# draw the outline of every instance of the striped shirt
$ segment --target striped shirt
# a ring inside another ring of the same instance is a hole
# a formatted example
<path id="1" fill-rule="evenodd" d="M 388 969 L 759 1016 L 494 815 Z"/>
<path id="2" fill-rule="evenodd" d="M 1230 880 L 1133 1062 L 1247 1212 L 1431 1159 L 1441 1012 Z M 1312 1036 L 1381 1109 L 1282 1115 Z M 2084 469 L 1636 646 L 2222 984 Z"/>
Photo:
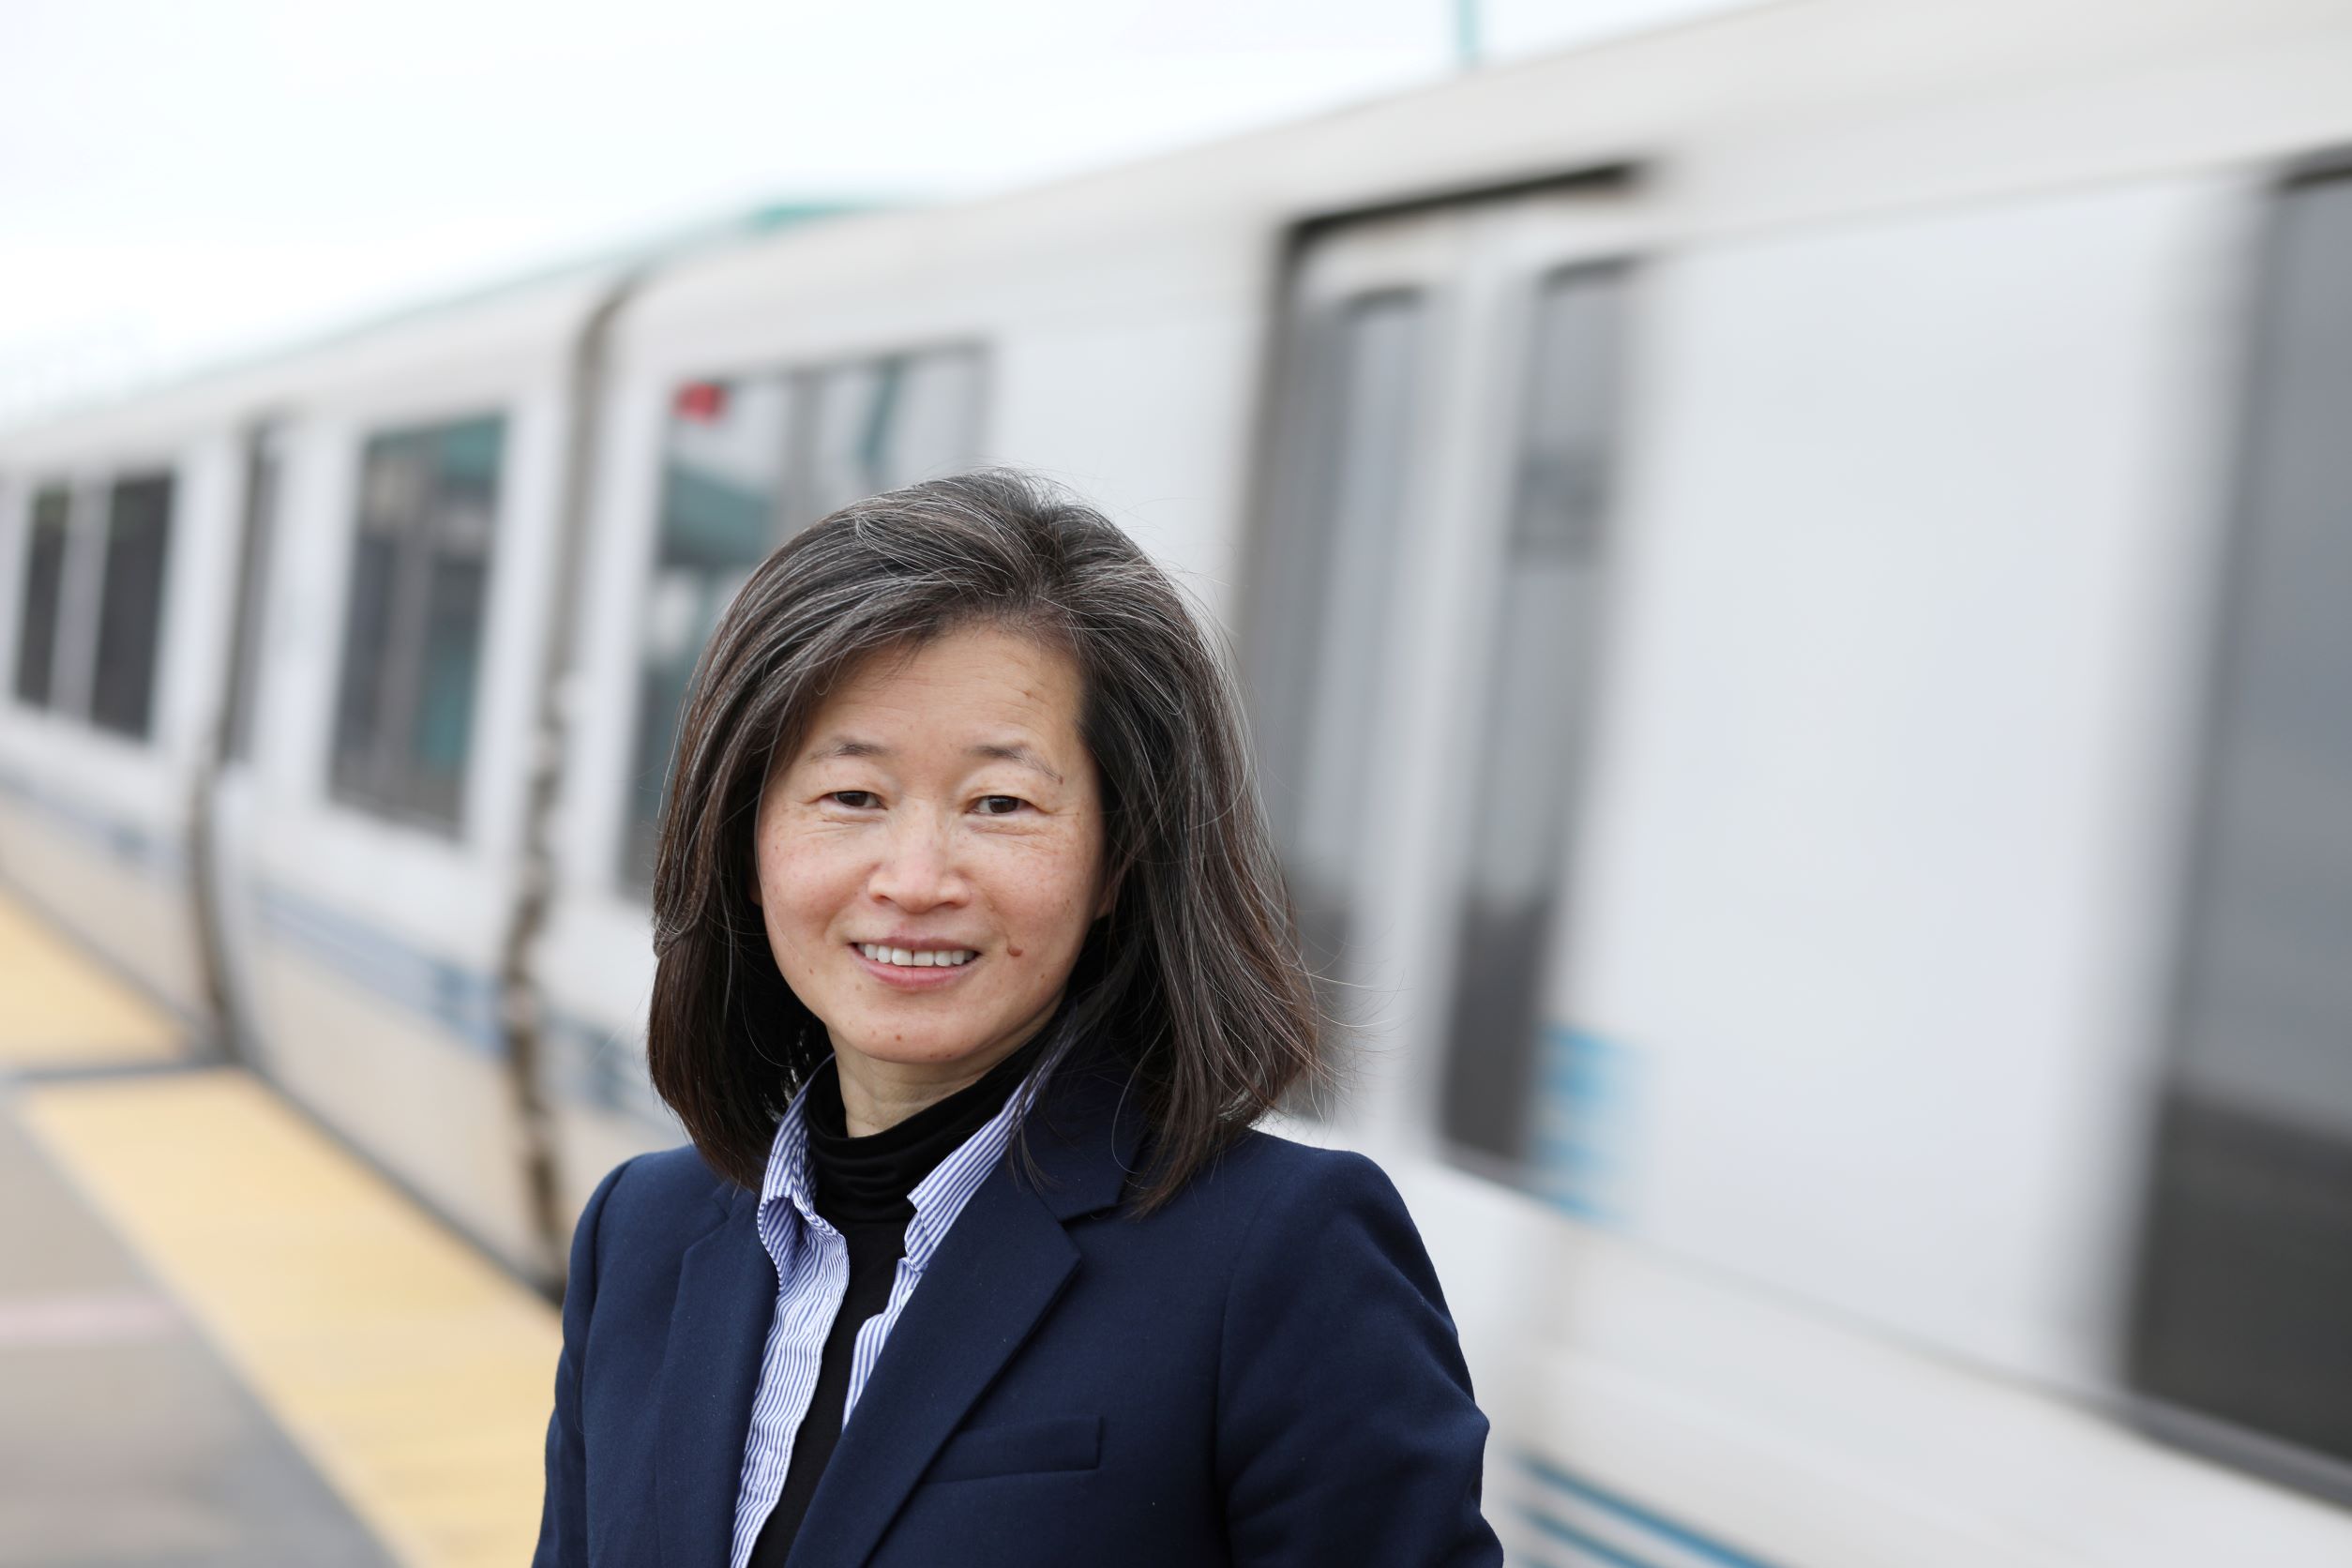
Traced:
<path id="1" fill-rule="evenodd" d="M 758 1231 L 776 1271 L 780 1288 L 765 1345 L 740 1475 L 730 1568 L 746 1568 L 761 1530 L 785 1487 L 796 1434 L 817 1386 L 823 1346 L 848 1289 L 850 1263 L 847 1241 L 815 1208 L 803 1093 L 779 1120 L 763 1180 L 757 1217 Z M 1026 1083 L 1010 1093 L 1003 1108 L 914 1185 L 909 1195 L 912 1209 L 886 1307 L 859 1328 L 842 1415 L 845 1425 L 895 1324 L 921 1280 L 925 1268 L 974 1191 L 1003 1157 Z"/>

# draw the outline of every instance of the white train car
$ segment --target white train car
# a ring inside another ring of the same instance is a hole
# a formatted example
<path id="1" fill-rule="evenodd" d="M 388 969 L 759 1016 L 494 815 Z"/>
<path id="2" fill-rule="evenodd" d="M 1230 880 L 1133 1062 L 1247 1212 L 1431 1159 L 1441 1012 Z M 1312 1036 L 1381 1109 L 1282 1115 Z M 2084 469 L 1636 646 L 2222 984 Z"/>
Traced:
<path id="1" fill-rule="evenodd" d="M 224 515 L 237 505 L 238 478 L 212 397 L 181 394 L 9 439 L 0 498 L 8 548 L 0 551 L 0 634 L 9 654 L 5 719 L 0 719 L 0 829 L 8 877 L 141 985 L 191 1018 L 213 1010 L 213 972 L 203 949 L 191 834 L 200 758 L 215 720 L 214 651 L 226 636 Z"/>
<path id="2" fill-rule="evenodd" d="M 18 705 L 4 731 L 15 775 L 6 852 L 9 878 L 185 1011 L 234 1024 L 232 1042 L 316 1113 L 504 1257 L 537 1267 L 550 1220 L 535 1210 L 502 1010 L 547 615 L 555 596 L 545 580 L 564 498 L 573 362 L 581 328 L 611 279 L 594 274 L 431 314 L 95 422 L 73 422 L 11 444 L 8 467 L 33 493 L 21 570 L 38 575 L 62 553 L 67 588 L 53 617 L 34 581 L 20 594 Z M 94 641 L 101 669 L 124 565 L 158 576 L 139 550 L 168 559 L 152 721 L 112 729 L 72 668 Z M 49 628 L 57 626 L 53 701 L 29 703 L 24 671 Z M 120 514 L 127 484 L 159 493 L 154 521 L 127 544 Z M 52 546 L 41 508 L 71 483 L 75 511 Z M 71 571 L 106 580 L 98 614 L 78 613 Z"/>
<path id="3" fill-rule="evenodd" d="M 1010 197 L 803 228 L 424 318 L 284 367 L 0 442 L 0 642 L 16 653 L 0 733 L 0 869 L 184 1005 L 220 1005 L 279 1080 L 509 1259 L 542 1268 L 592 1183 L 622 1154 L 675 1138 L 643 1086 L 646 841 L 686 674 L 731 585 L 788 533 L 851 496 L 982 460 L 1040 468 L 1099 501 L 1184 577 L 1235 637 L 1304 926 L 1361 1039 L 1341 1102 L 1292 1130 L 1368 1149 L 1399 1178 L 1438 1259 L 1495 1427 L 1489 1509 L 1525 1563 L 2333 1565 L 2352 1559 L 2352 1068 L 2342 951 L 2352 937 L 2352 739 L 2342 720 L 2352 550 L 2352 8 L 2337 0 L 1786 1 Z M 171 462 L 187 499 L 158 624 L 165 656 L 149 746 L 90 732 L 111 580 L 108 485 Z"/>

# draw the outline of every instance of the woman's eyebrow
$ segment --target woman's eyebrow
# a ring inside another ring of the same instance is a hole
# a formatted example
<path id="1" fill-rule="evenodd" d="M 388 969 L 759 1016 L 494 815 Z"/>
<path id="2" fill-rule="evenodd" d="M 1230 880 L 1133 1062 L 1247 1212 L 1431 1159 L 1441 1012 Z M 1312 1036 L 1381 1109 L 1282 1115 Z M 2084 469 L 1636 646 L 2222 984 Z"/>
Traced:
<path id="1" fill-rule="evenodd" d="M 1032 748 L 1019 743 L 984 744 L 970 747 L 970 754 L 990 760 L 1002 761 L 1030 767 L 1059 784 L 1064 782 L 1063 776 Z"/>
<path id="2" fill-rule="evenodd" d="M 804 761 L 812 762 L 842 759 L 886 758 L 892 754 L 888 747 L 877 743 L 842 735 L 816 747 L 804 754 Z"/>

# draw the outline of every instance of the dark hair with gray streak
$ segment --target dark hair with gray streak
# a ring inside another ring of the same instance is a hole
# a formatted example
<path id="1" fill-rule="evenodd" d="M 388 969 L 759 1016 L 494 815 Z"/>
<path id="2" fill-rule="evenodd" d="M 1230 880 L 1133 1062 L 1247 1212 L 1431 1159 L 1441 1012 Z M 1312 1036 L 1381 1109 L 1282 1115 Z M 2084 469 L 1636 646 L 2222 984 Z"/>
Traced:
<path id="1" fill-rule="evenodd" d="M 1101 777 L 1107 872 L 1118 889 L 1113 910 L 1090 931 L 1043 1053 L 1048 1070 L 1085 1040 L 1115 1051 L 1138 1081 L 1152 1130 L 1150 1165 L 1137 1212 L 1154 1208 L 1317 1064 L 1317 1012 L 1282 880 L 1247 767 L 1240 714 L 1227 673 L 1168 577 L 1103 515 L 1035 478 L 1000 469 L 935 480 L 853 503 L 797 535 L 761 565 L 723 616 L 697 669 L 661 820 L 653 887 L 656 967 L 648 1045 L 652 1080 L 716 1171 L 756 1190 L 778 1116 L 822 1059 L 822 1029 L 778 972 L 756 905 L 753 823 L 774 760 L 795 749 L 822 699 L 859 660 L 978 623 L 1023 631 L 1068 652 L 1082 675 L 1081 735 Z"/>

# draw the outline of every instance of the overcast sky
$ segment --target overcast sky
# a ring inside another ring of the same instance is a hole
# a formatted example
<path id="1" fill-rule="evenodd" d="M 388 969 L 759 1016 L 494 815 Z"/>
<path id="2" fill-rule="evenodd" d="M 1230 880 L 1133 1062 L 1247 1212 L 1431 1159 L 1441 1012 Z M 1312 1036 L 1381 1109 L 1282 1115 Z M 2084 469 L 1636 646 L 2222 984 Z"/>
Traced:
<path id="1" fill-rule="evenodd" d="M 1024 184 L 1431 82 L 1461 68 L 1459 0 L 0 0 L 0 423 L 583 252 L 776 201 L 832 197 L 931 200 Z M 1731 4 L 1737 0 L 1474 0 L 1481 56 L 1499 60 Z"/>

